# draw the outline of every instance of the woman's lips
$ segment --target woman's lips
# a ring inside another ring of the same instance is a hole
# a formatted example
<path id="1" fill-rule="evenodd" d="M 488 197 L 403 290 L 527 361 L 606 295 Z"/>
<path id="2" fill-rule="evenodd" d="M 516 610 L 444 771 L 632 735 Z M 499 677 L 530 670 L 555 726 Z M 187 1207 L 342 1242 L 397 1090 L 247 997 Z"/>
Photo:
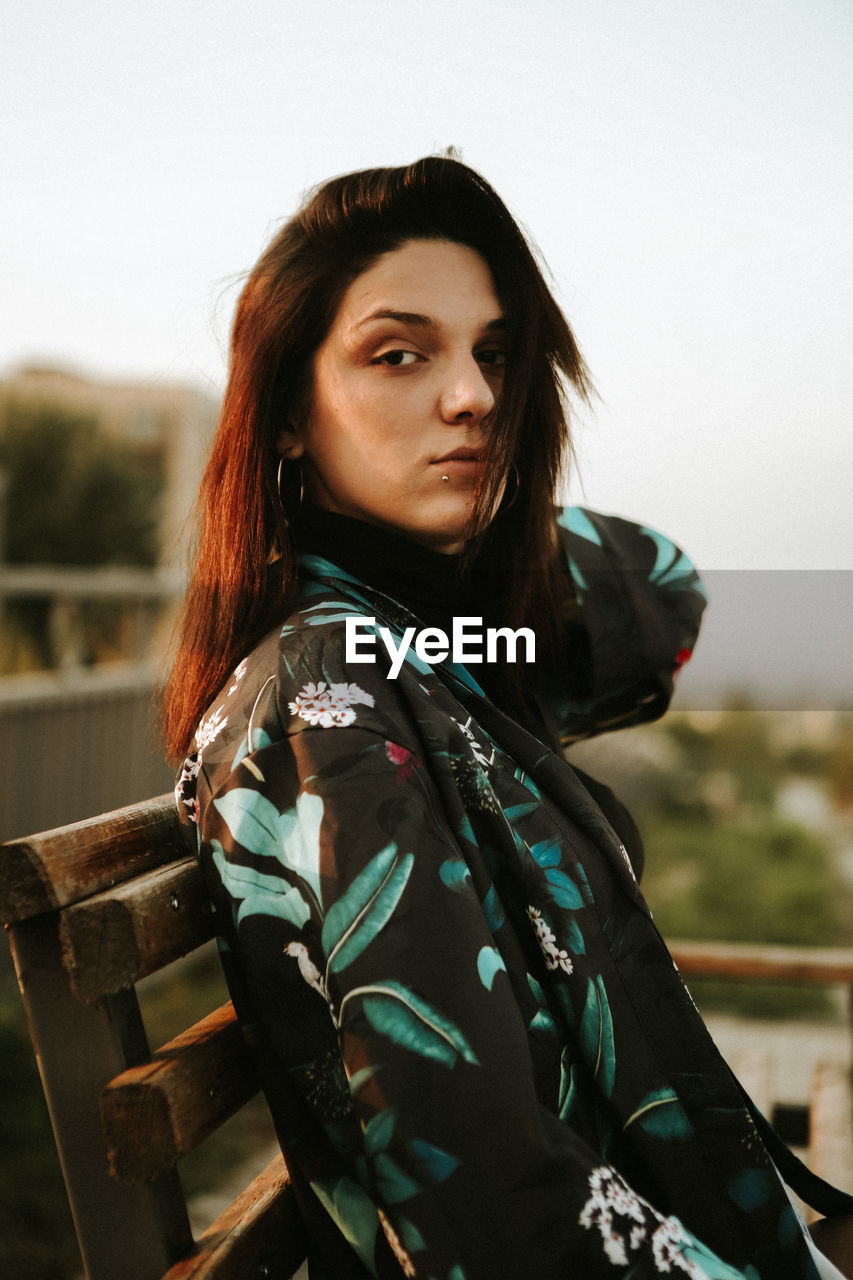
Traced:
<path id="1" fill-rule="evenodd" d="M 484 459 L 482 455 L 474 449 L 461 448 L 453 451 L 444 457 L 436 460 L 433 464 L 441 469 L 443 474 L 471 475 L 483 469 Z"/>
<path id="2" fill-rule="evenodd" d="M 442 459 L 433 464 L 443 474 L 451 476 L 474 476 L 483 470 L 485 460 L 476 456 L 458 456 Z"/>

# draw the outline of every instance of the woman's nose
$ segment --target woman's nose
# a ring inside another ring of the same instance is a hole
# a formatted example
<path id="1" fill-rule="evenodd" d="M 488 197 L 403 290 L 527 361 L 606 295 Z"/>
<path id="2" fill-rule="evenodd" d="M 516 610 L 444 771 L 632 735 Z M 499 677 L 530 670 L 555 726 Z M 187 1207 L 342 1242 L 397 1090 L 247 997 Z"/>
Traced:
<path id="1" fill-rule="evenodd" d="M 441 415 L 447 422 L 456 422 L 464 418 L 480 423 L 494 407 L 495 397 L 481 366 L 472 356 L 465 360 L 455 363 L 450 370 L 447 382 L 441 394 Z"/>

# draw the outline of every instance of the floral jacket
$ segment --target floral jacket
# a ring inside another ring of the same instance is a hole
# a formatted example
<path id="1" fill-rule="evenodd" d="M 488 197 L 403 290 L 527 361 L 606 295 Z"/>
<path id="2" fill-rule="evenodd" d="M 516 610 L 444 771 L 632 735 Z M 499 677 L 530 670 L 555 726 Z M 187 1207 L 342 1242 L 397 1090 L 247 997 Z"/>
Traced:
<path id="1" fill-rule="evenodd" d="M 179 809 L 197 845 L 219 917 L 224 965 L 246 1035 L 257 1052 L 262 1078 L 307 1222 L 312 1277 L 428 1277 L 434 1280 L 507 1280 L 670 1276 L 724 1280 L 816 1277 L 802 1233 L 749 1108 L 696 1012 L 640 893 L 623 846 L 569 763 L 502 713 L 481 693 L 470 668 L 422 662 L 412 650 L 393 681 L 382 644 L 375 664 L 346 664 L 345 619 L 371 617 L 398 637 L 414 620 L 400 605 L 317 556 L 305 556 L 300 607 L 243 662 L 201 723 L 178 785 Z M 549 710 L 570 739 L 661 714 L 671 695 L 673 674 L 692 646 L 704 600 L 696 574 L 685 557 L 659 534 L 620 519 L 569 508 L 557 517 L 589 639 L 593 676 L 583 697 L 554 687 Z"/>

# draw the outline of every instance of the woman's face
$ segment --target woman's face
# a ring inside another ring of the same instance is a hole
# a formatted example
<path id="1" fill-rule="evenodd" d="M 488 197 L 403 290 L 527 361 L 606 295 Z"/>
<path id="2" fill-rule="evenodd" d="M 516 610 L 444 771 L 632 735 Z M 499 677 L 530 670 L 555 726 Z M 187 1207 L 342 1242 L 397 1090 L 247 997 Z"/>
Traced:
<path id="1" fill-rule="evenodd" d="M 329 332 L 315 355 L 309 415 L 304 423 L 280 436 L 279 449 L 287 458 L 301 457 L 305 486 L 313 502 L 322 508 L 387 528 L 443 553 L 455 552 L 464 546 L 475 488 L 481 476 L 488 420 L 502 386 L 506 348 L 505 322 L 489 268 L 477 251 L 451 241 L 413 240 L 385 254 L 353 281 L 344 295 Z"/>

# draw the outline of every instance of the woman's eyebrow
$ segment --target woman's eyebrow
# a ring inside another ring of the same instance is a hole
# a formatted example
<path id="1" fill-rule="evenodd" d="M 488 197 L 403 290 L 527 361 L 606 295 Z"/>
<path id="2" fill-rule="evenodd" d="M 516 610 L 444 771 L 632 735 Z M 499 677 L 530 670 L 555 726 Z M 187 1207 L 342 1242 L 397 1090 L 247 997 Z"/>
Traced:
<path id="1" fill-rule="evenodd" d="M 404 324 L 418 327 L 431 328 L 437 327 L 435 322 L 432 318 L 425 315 L 384 308 L 379 308 L 357 323 L 355 327 L 359 328 L 371 322 L 378 320 L 391 320 Z"/>
<path id="2" fill-rule="evenodd" d="M 432 318 L 423 314 L 406 312 L 381 307 L 359 321 L 353 327 L 357 329 L 377 320 L 391 320 L 402 324 L 429 329 L 434 329 L 438 327 L 436 321 Z M 506 329 L 506 320 L 502 315 L 487 321 L 483 327 L 485 332 Z"/>

